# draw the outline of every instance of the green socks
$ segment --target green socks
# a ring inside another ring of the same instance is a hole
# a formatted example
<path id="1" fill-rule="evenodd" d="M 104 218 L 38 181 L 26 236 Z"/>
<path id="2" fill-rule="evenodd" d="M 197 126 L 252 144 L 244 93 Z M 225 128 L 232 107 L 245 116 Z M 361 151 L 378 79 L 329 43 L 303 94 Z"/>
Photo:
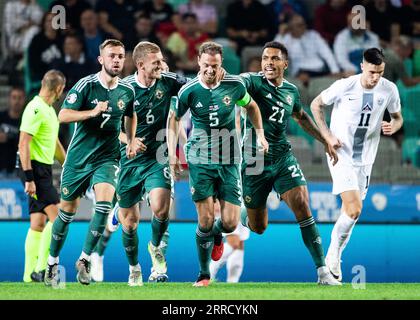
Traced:
<path id="1" fill-rule="evenodd" d="M 61 250 L 63 246 L 68 233 L 69 224 L 71 223 L 74 218 L 75 213 L 66 212 L 60 209 L 59 208 L 59 213 L 52 226 L 52 233 L 50 249 L 50 256 L 56 258 L 54 257 L 58 257 Z"/>
<path id="2" fill-rule="evenodd" d="M 23 282 L 32 282 L 30 275 L 34 270 L 36 266 L 37 262 L 40 243 L 41 242 L 42 232 L 35 231 L 29 228 L 26 238 L 25 243 L 25 262 Z"/>
<path id="3" fill-rule="evenodd" d="M 42 233 L 39 247 L 37 264 L 35 268 L 35 272 L 39 272 L 43 270 L 46 270 L 47 262 L 51 242 L 52 230 L 53 222 L 52 224 L 49 220 Z"/>
<path id="4" fill-rule="evenodd" d="M 91 220 L 87 236 L 84 244 L 83 251 L 86 255 L 90 255 L 97 244 L 105 229 L 106 224 L 108 215 L 112 208 L 111 202 L 103 201 L 97 201 L 95 207 L 95 213 Z"/>
<path id="5" fill-rule="evenodd" d="M 320 266 L 325 266 L 324 252 L 323 250 L 321 238 L 319 234 L 317 226 L 316 226 L 314 218 L 311 215 L 311 217 L 299 222 L 303 240 L 310 253 L 315 264 L 317 268 L 322 267 Z"/>
<path id="6" fill-rule="evenodd" d="M 167 230 L 163 235 L 159 246 L 161 250 L 163 255 L 166 257 L 166 253 L 168 248 L 169 240 L 169 233 Z"/>
<path id="7" fill-rule="evenodd" d="M 200 275 L 206 275 L 210 276 L 209 266 L 211 259 L 211 253 L 214 245 L 213 241 L 214 239 L 214 235 L 211 229 L 207 230 L 203 229 L 198 225 L 196 232 L 196 242 L 198 254 L 200 269 Z"/>
<path id="8" fill-rule="evenodd" d="M 151 241 L 154 246 L 157 247 L 159 246 L 163 236 L 168 227 L 169 221 L 169 217 L 165 220 L 160 220 L 154 215 L 153 214 L 151 223 L 152 229 L 152 237 Z"/>
<path id="9" fill-rule="evenodd" d="M 126 229 L 122 224 L 122 239 L 124 249 L 130 266 L 136 266 L 138 263 L 138 244 L 139 240 L 138 239 L 137 228 L 133 230 L 130 230 Z"/>
<path id="10" fill-rule="evenodd" d="M 105 229 L 103 233 L 94 250 L 94 252 L 98 253 L 99 256 L 103 256 L 104 254 L 104 252 L 108 244 L 109 239 L 110 241 L 111 235 L 113 233 L 109 232 L 105 227 Z"/>

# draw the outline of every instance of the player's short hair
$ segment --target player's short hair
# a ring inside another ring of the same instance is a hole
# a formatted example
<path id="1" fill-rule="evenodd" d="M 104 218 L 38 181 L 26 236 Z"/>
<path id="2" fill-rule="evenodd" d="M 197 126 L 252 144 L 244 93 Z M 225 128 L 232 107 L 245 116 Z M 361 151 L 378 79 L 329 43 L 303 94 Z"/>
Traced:
<path id="1" fill-rule="evenodd" d="M 150 53 L 157 53 L 161 52 L 161 51 L 160 47 L 156 44 L 151 42 L 145 41 L 140 41 L 136 46 L 133 51 L 133 60 L 136 65 L 138 61 L 138 60 L 142 59 L 148 55 Z"/>
<path id="2" fill-rule="evenodd" d="M 281 52 L 283 57 L 287 60 L 288 58 L 288 51 L 286 47 L 281 43 L 277 41 L 266 42 L 265 44 L 262 51 L 263 51 L 267 48 L 272 48 L 279 49 Z"/>
<path id="3" fill-rule="evenodd" d="M 124 50 L 125 48 L 124 44 L 120 41 L 116 39 L 107 39 L 99 46 L 100 54 L 102 54 L 102 52 L 105 48 L 109 46 L 114 47 L 122 47 Z"/>
<path id="4" fill-rule="evenodd" d="M 202 43 L 199 49 L 199 57 L 204 53 L 212 55 L 221 54 L 219 55 L 223 56 L 223 47 L 219 44 L 215 42 L 210 41 Z"/>
<path id="5" fill-rule="evenodd" d="M 363 54 L 363 60 L 369 63 L 376 65 L 381 65 L 384 61 L 385 63 L 385 57 L 383 53 L 382 49 L 374 48 L 370 48 L 366 50 L 365 50 Z"/>
<path id="6" fill-rule="evenodd" d="M 51 91 L 55 90 L 58 86 L 65 85 L 66 81 L 66 79 L 64 75 L 61 71 L 53 69 L 48 71 L 47 71 L 44 75 L 41 83 L 43 87 Z"/>

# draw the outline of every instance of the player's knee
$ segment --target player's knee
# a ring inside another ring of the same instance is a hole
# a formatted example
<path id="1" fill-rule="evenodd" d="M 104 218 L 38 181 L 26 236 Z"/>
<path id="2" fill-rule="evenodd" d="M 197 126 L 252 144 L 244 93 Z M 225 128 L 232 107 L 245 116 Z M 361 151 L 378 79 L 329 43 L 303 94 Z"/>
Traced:
<path id="1" fill-rule="evenodd" d="M 128 231 L 133 231 L 137 229 L 138 225 L 138 221 L 136 217 L 132 216 L 128 216 L 123 223 L 124 228 Z"/>
<path id="2" fill-rule="evenodd" d="M 157 219 L 162 220 L 166 220 L 169 216 L 169 206 L 163 206 L 156 208 L 153 212 L 153 213 Z"/>
<path id="3" fill-rule="evenodd" d="M 228 233 L 232 232 L 236 229 L 237 225 L 238 222 L 234 219 L 232 218 L 228 218 L 223 220 L 223 226 L 227 234 Z"/>
<path id="4" fill-rule="evenodd" d="M 31 221 L 30 228 L 31 230 L 39 232 L 42 232 L 45 226 L 43 223 L 38 222 L 34 222 L 32 223 Z"/>
<path id="5" fill-rule="evenodd" d="M 346 214 L 351 218 L 354 220 L 358 219 L 361 213 L 362 209 L 362 205 L 360 204 L 353 204 L 347 207 Z"/>
<path id="6" fill-rule="evenodd" d="M 253 231 L 258 234 L 260 235 L 264 233 L 267 227 L 267 224 L 265 223 L 258 223 L 252 226 L 252 231 Z"/>
<path id="7" fill-rule="evenodd" d="M 200 216 L 199 221 L 199 226 L 203 229 L 208 230 L 212 228 L 213 227 L 214 219 L 209 215 L 203 215 L 205 216 Z"/>

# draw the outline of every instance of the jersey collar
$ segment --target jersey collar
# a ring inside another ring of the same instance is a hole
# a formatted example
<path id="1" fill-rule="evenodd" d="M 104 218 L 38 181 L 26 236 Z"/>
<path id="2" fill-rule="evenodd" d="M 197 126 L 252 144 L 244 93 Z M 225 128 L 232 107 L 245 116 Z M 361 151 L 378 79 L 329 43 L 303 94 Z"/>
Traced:
<path id="1" fill-rule="evenodd" d="M 266 78 L 267 81 L 269 85 L 275 88 L 281 88 L 283 86 L 284 80 L 283 78 L 281 84 L 277 86 L 273 84 L 270 80 Z"/>
<path id="2" fill-rule="evenodd" d="M 119 82 L 119 78 L 117 76 L 117 79 L 116 84 L 112 87 L 108 88 L 101 80 L 99 75 L 100 73 L 99 71 L 96 75 L 99 83 L 101 84 L 101 86 L 107 90 L 112 90 L 118 87 Z"/>
<path id="3" fill-rule="evenodd" d="M 217 82 L 217 85 L 211 88 L 207 86 L 204 82 L 202 82 L 200 75 L 199 73 L 198 76 L 197 74 L 199 84 L 205 89 L 209 90 L 213 90 L 219 87 L 221 83 L 221 80 L 218 84 Z"/>
<path id="4" fill-rule="evenodd" d="M 148 87 L 142 84 L 138 79 L 138 72 L 136 71 L 134 75 L 135 81 L 136 83 L 139 87 L 144 89 L 148 89 L 154 86 L 156 82 L 156 79 L 154 79 L 154 80 L 150 86 Z"/>

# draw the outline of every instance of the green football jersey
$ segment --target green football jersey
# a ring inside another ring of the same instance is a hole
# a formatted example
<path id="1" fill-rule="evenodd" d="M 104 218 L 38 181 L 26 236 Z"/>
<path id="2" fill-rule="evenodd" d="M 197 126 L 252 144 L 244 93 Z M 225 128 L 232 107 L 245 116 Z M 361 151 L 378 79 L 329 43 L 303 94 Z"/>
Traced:
<path id="1" fill-rule="evenodd" d="M 187 82 L 186 78 L 170 72 L 162 73 L 161 79 L 156 80 L 152 86 L 146 87 L 137 80 L 137 72 L 123 79 L 132 85 L 135 91 L 134 109 L 137 115 L 137 122 L 136 137 L 144 138 L 143 142 L 147 147 L 146 151 L 138 154 L 135 158 L 129 160 L 126 156 L 126 145 L 122 144 L 120 149 L 121 153 L 121 166 L 135 166 L 149 160 L 149 159 L 158 157 L 159 162 L 166 158 L 168 154 L 156 154 L 160 146 L 165 145 L 161 150 L 166 150 L 166 129 L 171 100 L 171 96 L 176 96 L 181 87 Z"/>
<path id="2" fill-rule="evenodd" d="M 265 137 L 269 145 L 269 151 L 264 160 L 274 161 L 286 152 L 290 150 L 291 146 L 286 137 L 287 123 L 293 112 L 299 112 L 302 108 L 299 91 L 296 86 L 284 79 L 281 85 L 276 86 L 267 80 L 262 72 L 258 73 L 248 73 L 240 74 L 243 80 L 249 93 L 258 105 L 261 113 Z M 255 132 L 249 119 L 245 116 L 245 123 L 243 133 L 244 159 L 245 161 L 250 157 L 255 157 L 257 148 L 257 141 Z"/>
<path id="3" fill-rule="evenodd" d="M 64 165 L 78 169 L 94 167 L 103 162 L 111 160 L 119 160 L 120 156 L 119 147 L 120 147 L 119 136 L 124 115 L 133 117 L 134 90 L 132 86 L 119 78 L 116 87 L 108 89 L 99 79 L 99 73 L 80 79 L 68 93 L 64 102 L 61 108 L 82 111 L 94 109 L 100 101 L 109 101 L 108 106 L 108 110 L 93 118 L 83 121 L 77 122 L 70 144 L 68 148 L 66 160 Z"/>
<path id="4" fill-rule="evenodd" d="M 221 82 L 215 87 L 210 89 L 197 77 L 192 80 L 181 89 L 178 95 L 178 104 L 175 109 L 176 117 L 180 118 L 190 109 L 193 127 L 186 146 L 186 154 L 188 162 L 192 163 L 209 164 L 229 164 L 240 163 L 241 159 L 241 154 L 237 132 L 235 128 L 235 105 L 246 106 L 251 100 L 244 83 L 239 76 L 229 75 L 227 74 Z"/>

